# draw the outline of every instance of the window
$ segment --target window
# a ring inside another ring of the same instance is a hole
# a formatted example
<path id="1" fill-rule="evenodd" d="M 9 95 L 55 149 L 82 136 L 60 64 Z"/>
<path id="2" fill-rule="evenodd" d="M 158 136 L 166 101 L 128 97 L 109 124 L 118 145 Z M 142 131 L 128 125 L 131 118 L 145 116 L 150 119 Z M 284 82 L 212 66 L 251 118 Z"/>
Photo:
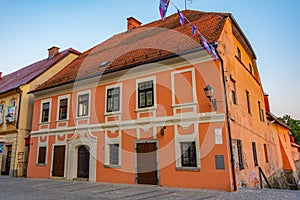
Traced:
<path id="1" fill-rule="evenodd" d="M 256 143 L 254 142 L 252 142 L 253 157 L 254 161 L 254 166 L 258 166 L 257 152 L 256 149 Z"/>
<path id="2" fill-rule="evenodd" d="M 261 109 L 261 105 L 260 101 L 258 101 L 258 105 L 259 113 L 260 121 L 264 122 L 264 111 L 265 110 Z"/>
<path id="3" fill-rule="evenodd" d="M 46 164 L 46 152 L 47 148 L 45 147 L 39 147 L 38 160 L 38 164 Z"/>
<path id="4" fill-rule="evenodd" d="M 153 81 L 151 80 L 152 81 L 143 82 L 138 84 L 138 108 L 141 108 L 150 107 L 154 105 L 154 96 L 153 85 Z"/>
<path id="5" fill-rule="evenodd" d="M 50 106 L 50 102 L 45 102 L 47 103 L 43 103 L 42 106 L 42 117 L 41 122 L 49 122 L 49 118 Z"/>
<path id="6" fill-rule="evenodd" d="M 241 140 L 237 140 L 237 149 L 238 153 L 239 167 L 240 170 L 244 169 L 243 154 L 242 148 L 242 144 Z"/>
<path id="7" fill-rule="evenodd" d="M 16 100 L 10 100 L 10 106 L 15 107 L 16 107 Z"/>
<path id="8" fill-rule="evenodd" d="M 249 70 L 252 75 L 253 73 L 253 68 L 251 64 L 249 64 Z"/>
<path id="9" fill-rule="evenodd" d="M 0 104 L 0 124 L 3 124 L 4 116 L 4 104 Z"/>
<path id="10" fill-rule="evenodd" d="M 59 120 L 66 120 L 68 115 L 68 99 L 66 98 L 64 99 L 60 99 L 59 104 Z"/>
<path id="11" fill-rule="evenodd" d="M 241 52 L 239 48 L 237 46 L 237 56 L 240 61 L 241 61 Z"/>
<path id="12" fill-rule="evenodd" d="M 269 162 L 268 155 L 268 151 L 267 146 L 268 145 L 264 144 L 264 148 L 265 160 L 267 164 Z"/>
<path id="13" fill-rule="evenodd" d="M 250 99 L 250 95 L 249 91 L 246 91 L 246 95 L 247 103 L 248 113 L 251 114 L 251 108 Z"/>
<path id="14" fill-rule="evenodd" d="M 107 90 L 107 106 L 106 111 L 108 112 L 112 112 L 119 111 L 120 109 L 120 87 L 116 87 L 118 88 L 112 88 Z"/>
<path id="15" fill-rule="evenodd" d="M 119 144 L 110 144 L 109 147 L 109 164 L 112 165 L 119 165 Z"/>
<path id="16" fill-rule="evenodd" d="M 89 94 L 82 94 L 84 95 L 79 95 L 78 98 L 78 109 L 77 116 L 79 117 L 88 116 L 89 102 Z"/>
<path id="17" fill-rule="evenodd" d="M 180 143 L 181 151 L 181 166 L 184 167 L 197 167 L 196 151 L 195 142 L 182 142 Z"/>
<path id="18" fill-rule="evenodd" d="M 233 90 L 231 91 L 232 99 L 232 103 L 235 105 L 237 105 L 236 88 L 236 84 L 233 80 L 232 84 L 233 82 Z"/>

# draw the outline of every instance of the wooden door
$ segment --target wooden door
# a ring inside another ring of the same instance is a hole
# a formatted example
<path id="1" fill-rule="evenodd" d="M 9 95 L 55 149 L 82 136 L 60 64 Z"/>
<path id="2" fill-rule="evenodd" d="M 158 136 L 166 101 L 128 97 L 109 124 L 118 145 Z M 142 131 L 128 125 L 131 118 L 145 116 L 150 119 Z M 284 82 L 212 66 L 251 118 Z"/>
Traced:
<path id="1" fill-rule="evenodd" d="M 4 174 L 6 175 L 9 175 L 11 163 L 11 156 L 12 150 L 12 146 L 7 146 L 7 153 L 6 157 L 7 155 L 6 159 L 5 170 Z"/>
<path id="2" fill-rule="evenodd" d="M 88 147 L 83 145 L 84 146 L 80 146 L 78 150 L 78 165 L 77 178 L 89 178 L 89 162 L 90 158 L 89 149 Z"/>
<path id="3" fill-rule="evenodd" d="M 60 177 L 64 177 L 64 173 L 65 159 L 65 146 L 55 146 L 54 149 L 53 163 L 53 167 L 52 176 Z"/>
<path id="4" fill-rule="evenodd" d="M 147 184 L 156 185 L 158 184 L 157 169 L 157 156 L 156 149 L 157 151 L 156 143 L 139 143 L 138 142 L 136 152 L 137 150 L 137 183 L 142 184 Z"/>

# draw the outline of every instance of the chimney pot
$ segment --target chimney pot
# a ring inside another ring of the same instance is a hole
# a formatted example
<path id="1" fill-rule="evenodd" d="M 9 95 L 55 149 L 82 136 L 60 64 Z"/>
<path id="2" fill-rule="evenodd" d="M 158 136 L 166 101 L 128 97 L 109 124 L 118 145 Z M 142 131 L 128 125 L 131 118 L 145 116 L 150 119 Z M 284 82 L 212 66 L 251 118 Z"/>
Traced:
<path id="1" fill-rule="evenodd" d="M 54 46 L 48 49 L 48 59 L 50 59 L 54 57 L 59 51 L 59 47 Z"/>
<path id="2" fill-rule="evenodd" d="M 140 27 L 142 23 L 133 17 L 129 17 L 128 19 L 127 17 L 127 31 L 137 28 L 138 28 Z"/>
<path id="3" fill-rule="evenodd" d="M 269 99 L 269 95 L 268 94 L 264 94 L 265 107 L 267 108 L 265 108 L 266 110 L 266 111 L 270 112 L 270 108 Z"/>
<path id="4" fill-rule="evenodd" d="M 0 80 L 2 77 L 2 72 L 0 72 Z"/>

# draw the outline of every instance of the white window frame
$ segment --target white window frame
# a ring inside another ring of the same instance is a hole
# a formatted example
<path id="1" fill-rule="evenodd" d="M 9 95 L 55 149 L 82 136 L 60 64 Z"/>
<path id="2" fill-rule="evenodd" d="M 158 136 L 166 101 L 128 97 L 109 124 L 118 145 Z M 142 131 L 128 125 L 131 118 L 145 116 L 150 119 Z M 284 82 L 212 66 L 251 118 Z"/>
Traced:
<path id="1" fill-rule="evenodd" d="M 88 118 L 90 117 L 91 105 L 91 90 L 87 90 L 83 91 L 77 92 L 76 99 L 76 119 Z M 78 116 L 78 112 L 79 106 L 78 97 L 81 95 L 86 95 L 84 94 L 88 94 L 88 115 L 84 116 Z"/>
<path id="2" fill-rule="evenodd" d="M 116 84 L 107 86 L 106 85 L 105 92 L 105 109 L 104 107 L 105 112 L 104 112 L 105 114 L 103 115 L 110 115 L 121 114 L 122 112 L 122 98 L 123 100 L 122 96 L 123 98 L 122 93 L 122 86 L 123 84 L 121 83 Z M 109 89 L 113 89 L 114 88 L 120 88 L 119 99 L 120 100 L 119 105 L 119 111 L 117 111 L 107 112 L 107 97 L 108 91 Z"/>
<path id="3" fill-rule="evenodd" d="M 57 107 L 57 113 L 56 120 L 59 121 L 65 121 L 69 120 L 69 116 L 70 112 L 69 113 L 70 109 L 70 94 L 66 94 L 68 95 L 59 96 L 58 98 Z M 61 120 L 59 119 L 60 105 L 60 100 L 61 100 L 63 99 L 67 99 L 67 119 L 63 119 Z"/>
<path id="4" fill-rule="evenodd" d="M 105 139 L 105 166 L 110 167 L 120 167 L 121 165 L 121 159 L 122 161 L 121 154 L 122 149 L 121 138 L 121 132 L 119 129 L 118 132 L 119 136 L 116 138 L 110 138 L 107 136 L 107 132 L 106 130 Z M 110 162 L 110 145 L 113 144 L 119 144 L 119 156 L 118 165 L 111 165 Z M 111 132 L 113 132 L 112 130 Z"/>
<path id="5" fill-rule="evenodd" d="M 136 111 L 152 110 L 157 108 L 157 98 L 156 81 L 156 76 L 152 76 L 148 77 L 139 79 L 136 80 Z M 138 90 L 139 88 L 138 87 L 139 83 L 147 82 L 149 81 L 153 81 L 153 94 L 154 92 L 153 96 L 154 100 L 153 98 L 153 106 L 149 107 L 141 108 L 139 108 L 139 101 L 138 101 L 139 99 L 138 94 L 139 96 Z"/>
<path id="6" fill-rule="evenodd" d="M 50 123 L 51 119 L 51 111 L 52 103 L 52 99 L 44 99 L 46 100 L 42 100 L 40 106 L 40 121 L 39 119 L 40 123 L 41 124 L 46 123 Z M 49 117 L 47 122 L 42 122 L 42 118 L 43 106 L 44 103 L 49 103 Z"/>

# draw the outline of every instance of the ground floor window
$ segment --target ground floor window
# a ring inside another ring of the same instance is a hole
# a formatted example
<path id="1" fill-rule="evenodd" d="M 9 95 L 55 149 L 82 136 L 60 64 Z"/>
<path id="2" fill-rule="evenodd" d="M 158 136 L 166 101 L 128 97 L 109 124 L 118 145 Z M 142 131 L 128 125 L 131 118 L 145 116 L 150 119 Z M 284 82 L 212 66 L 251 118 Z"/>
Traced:
<path id="1" fill-rule="evenodd" d="M 237 140 L 237 147 L 238 153 L 239 167 L 240 170 L 244 169 L 243 153 L 242 148 L 242 144 L 241 140 Z"/>
<path id="2" fill-rule="evenodd" d="M 181 154 L 181 166 L 184 167 L 197 167 L 196 151 L 195 142 L 180 142 Z"/>
<path id="3" fill-rule="evenodd" d="M 109 165 L 119 165 L 119 144 L 110 144 L 109 147 Z"/>
<path id="4" fill-rule="evenodd" d="M 46 164 L 46 152 L 47 148 L 45 147 L 39 147 L 38 156 L 38 163 L 36 164 Z"/>

